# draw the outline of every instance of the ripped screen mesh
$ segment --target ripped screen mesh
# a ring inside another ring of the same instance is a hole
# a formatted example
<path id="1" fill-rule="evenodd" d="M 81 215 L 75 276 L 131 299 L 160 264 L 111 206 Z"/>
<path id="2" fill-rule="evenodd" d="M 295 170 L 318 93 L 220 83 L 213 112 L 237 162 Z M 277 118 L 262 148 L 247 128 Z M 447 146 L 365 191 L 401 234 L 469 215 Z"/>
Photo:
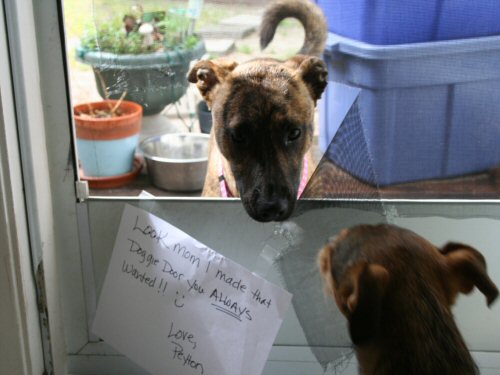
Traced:
<path id="1" fill-rule="evenodd" d="M 327 240 L 322 238 L 319 242 L 313 238 L 318 233 L 328 233 L 331 237 L 349 225 L 349 218 L 341 217 L 331 217 L 324 223 L 319 223 L 312 217 L 303 212 L 299 201 L 296 216 L 292 219 L 298 226 L 291 229 L 285 224 L 281 227 L 283 236 L 287 239 L 288 247 L 283 248 L 274 258 L 274 264 L 281 276 L 286 287 L 294 296 L 292 302 L 296 313 L 312 351 L 323 368 L 328 373 L 335 373 L 343 369 L 353 354 L 351 342 L 346 329 L 346 320 L 340 313 L 331 297 L 325 294 L 317 265 L 318 246 L 322 246 Z M 364 206 L 372 212 L 373 219 L 367 215 L 365 221 L 381 222 L 387 219 L 386 211 L 377 186 L 370 184 L 364 184 L 343 172 L 341 165 L 348 165 L 362 171 L 365 176 L 371 177 L 372 181 L 376 181 L 372 160 L 363 130 L 363 126 L 359 111 L 358 101 L 355 100 L 319 163 L 304 192 L 304 198 L 342 198 L 343 201 L 351 199 L 357 202 L 357 208 Z M 324 226 L 325 229 L 313 229 Z M 338 350 L 332 351 L 333 346 Z"/>

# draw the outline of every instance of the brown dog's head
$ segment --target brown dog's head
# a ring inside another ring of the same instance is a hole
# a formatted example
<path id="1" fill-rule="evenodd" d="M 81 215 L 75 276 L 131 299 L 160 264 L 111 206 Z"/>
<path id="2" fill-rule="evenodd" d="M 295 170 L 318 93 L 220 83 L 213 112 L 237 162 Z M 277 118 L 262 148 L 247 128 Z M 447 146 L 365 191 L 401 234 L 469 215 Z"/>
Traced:
<path id="1" fill-rule="evenodd" d="M 487 274 L 485 259 L 478 251 L 467 245 L 451 243 L 439 249 L 421 237 L 410 231 L 389 225 L 362 225 L 342 231 L 338 237 L 331 240 L 319 253 L 319 266 L 326 289 L 333 294 L 337 305 L 348 321 L 351 338 L 355 345 L 361 345 L 378 340 L 400 321 L 404 322 L 399 327 L 409 327 L 421 324 L 415 329 L 423 331 L 422 321 L 429 321 L 430 315 L 437 321 L 443 318 L 439 314 L 451 317 L 450 307 L 454 302 L 458 293 L 470 293 L 475 286 L 484 294 L 489 306 L 497 297 L 499 292 Z"/>
<path id="2" fill-rule="evenodd" d="M 188 74 L 188 80 L 196 85 L 212 111 L 213 129 L 219 149 L 229 163 L 237 184 L 238 192 L 247 211 L 252 218 L 259 221 L 279 221 L 287 219 L 294 208 L 301 176 L 304 155 L 311 146 L 313 132 L 314 108 L 326 85 L 327 68 L 319 58 L 299 55 L 283 63 L 270 59 L 255 60 L 239 65 L 234 62 L 212 61 L 199 61 Z"/>

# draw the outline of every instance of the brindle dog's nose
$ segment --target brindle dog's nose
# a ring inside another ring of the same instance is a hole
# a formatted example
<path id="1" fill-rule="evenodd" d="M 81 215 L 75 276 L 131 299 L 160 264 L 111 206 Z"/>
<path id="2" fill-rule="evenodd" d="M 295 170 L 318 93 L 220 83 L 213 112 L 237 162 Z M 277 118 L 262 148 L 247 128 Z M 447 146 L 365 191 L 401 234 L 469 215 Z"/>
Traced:
<path id="1" fill-rule="evenodd" d="M 257 210 L 257 214 L 260 220 L 265 222 L 272 221 L 277 221 L 284 220 L 286 215 L 288 211 L 288 203 L 285 199 L 280 199 L 274 202 L 268 202 L 263 204 L 259 206 Z"/>
<path id="2" fill-rule="evenodd" d="M 256 203 L 254 207 L 257 220 L 264 222 L 273 221 L 281 221 L 286 219 L 289 213 L 289 201 L 286 187 L 281 187 L 277 189 L 272 185 L 267 185 L 263 192 L 259 187 L 254 190 L 254 197 L 256 197 Z"/>

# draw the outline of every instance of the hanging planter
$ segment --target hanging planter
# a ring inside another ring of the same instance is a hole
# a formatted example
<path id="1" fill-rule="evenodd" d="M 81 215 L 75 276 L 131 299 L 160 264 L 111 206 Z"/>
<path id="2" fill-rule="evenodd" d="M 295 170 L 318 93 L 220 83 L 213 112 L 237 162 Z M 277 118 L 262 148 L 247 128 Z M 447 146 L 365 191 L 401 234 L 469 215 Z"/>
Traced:
<path id="1" fill-rule="evenodd" d="M 205 46 L 202 40 L 196 35 L 188 33 L 189 19 L 185 11 L 172 9 L 168 12 L 160 11 L 144 13 L 141 7 L 136 7 L 133 12 L 109 22 L 101 24 L 95 29 L 87 30 L 87 34 L 82 37 L 81 45 L 76 51 L 77 58 L 80 62 L 90 65 L 93 69 L 99 94 L 104 98 L 118 99 L 123 92 L 127 92 L 125 99 L 142 105 L 145 116 L 161 112 L 165 106 L 178 100 L 185 94 L 188 86 L 186 76 L 191 60 L 200 58 L 205 52 Z"/>
<path id="2" fill-rule="evenodd" d="M 161 112 L 167 105 L 177 101 L 185 94 L 188 86 L 186 76 L 189 68 L 189 64 L 193 59 L 200 58 L 205 52 L 204 42 L 199 41 L 193 49 L 179 49 L 171 51 L 136 55 L 123 55 L 106 52 L 90 51 L 81 48 L 77 49 L 78 59 L 82 62 L 92 66 L 98 91 L 101 97 L 105 98 L 108 93 L 110 99 L 118 99 L 123 92 L 127 92 L 125 99 L 143 105 L 145 115 L 151 115 Z"/>
<path id="3" fill-rule="evenodd" d="M 74 107 L 74 114 L 79 161 L 84 175 L 90 177 L 122 176 L 134 172 L 134 160 L 135 150 L 138 144 L 142 120 L 142 107 L 135 103 L 127 101 L 105 100 L 105 101 L 81 104 Z"/>

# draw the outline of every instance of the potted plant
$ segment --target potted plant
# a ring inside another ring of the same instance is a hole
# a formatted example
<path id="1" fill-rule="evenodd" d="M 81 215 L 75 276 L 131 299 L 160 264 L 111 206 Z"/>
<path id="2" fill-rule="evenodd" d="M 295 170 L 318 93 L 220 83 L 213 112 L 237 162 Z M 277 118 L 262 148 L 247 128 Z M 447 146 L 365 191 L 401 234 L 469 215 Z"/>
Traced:
<path id="1" fill-rule="evenodd" d="M 87 180 L 98 179 L 95 181 L 108 182 L 107 186 L 99 187 L 112 187 L 113 183 L 118 187 L 125 179 L 136 177 L 138 166 L 134 167 L 134 157 L 136 148 L 138 144 L 141 127 L 143 110 L 139 104 L 121 99 L 125 96 L 125 92 L 120 100 L 106 100 L 98 102 L 81 104 L 74 107 L 74 114 L 78 154 L 83 174 Z"/>
<path id="2" fill-rule="evenodd" d="M 146 116 L 161 112 L 165 106 L 176 101 L 185 94 L 188 84 L 185 77 L 188 71 L 190 61 L 201 57 L 205 51 L 204 43 L 198 36 L 189 32 L 189 19 L 185 11 L 175 10 L 144 13 L 140 6 L 136 6 L 131 13 L 101 24 L 93 30 L 88 29 L 86 34 L 81 40 L 81 46 L 76 50 L 78 60 L 92 66 L 100 95 L 104 98 L 106 89 L 111 99 L 118 99 L 123 92 L 127 92 L 125 99 L 142 105 Z"/>

